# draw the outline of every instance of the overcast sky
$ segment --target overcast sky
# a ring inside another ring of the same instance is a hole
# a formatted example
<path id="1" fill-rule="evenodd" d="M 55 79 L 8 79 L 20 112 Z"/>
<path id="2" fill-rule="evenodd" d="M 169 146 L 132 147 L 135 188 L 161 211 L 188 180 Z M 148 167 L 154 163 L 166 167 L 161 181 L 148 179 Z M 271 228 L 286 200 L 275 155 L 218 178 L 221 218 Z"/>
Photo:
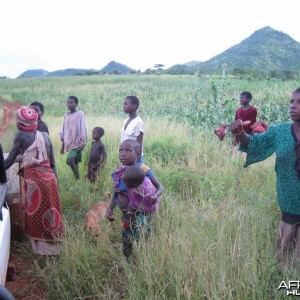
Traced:
<path id="1" fill-rule="evenodd" d="M 267 26 L 287 34 L 300 43 L 299 14 L 299 0 L 287 0 L 283 1 L 259 0 L 246 1 L 240 0 L 153 0 L 149 1 L 137 0 L 2 0 L 0 6 L 1 10 L 0 25 L 1 30 L 0 53 L 0 76 L 16 77 L 28 69 L 43 69 L 50 71 L 71 68 L 100 69 L 113 60 L 126 65 L 134 69 L 143 71 L 159 63 L 169 67 L 175 64 L 182 64 L 193 60 L 205 61 L 237 44 L 262 27 Z"/>

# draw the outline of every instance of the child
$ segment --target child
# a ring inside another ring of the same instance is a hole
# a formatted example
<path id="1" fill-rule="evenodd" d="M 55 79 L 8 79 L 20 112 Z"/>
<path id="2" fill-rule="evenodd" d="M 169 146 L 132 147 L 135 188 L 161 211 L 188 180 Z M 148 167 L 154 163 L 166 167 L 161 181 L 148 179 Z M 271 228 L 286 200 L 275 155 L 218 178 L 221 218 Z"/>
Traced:
<path id="1" fill-rule="evenodd" d="M 300 260 L 300 234 L 299 236 L 300 224 L 300 87 L 292 93 L 292 95 L 289 106 L 289 114 L 292 122 L 284 123 L 269 127 L 267 131 L 261 134 L 257 134 L 251 135 L 247 134 L 243 128 L 241 120 L 237 120 L 229 125 L 229 129 L 234 133 L 238 135 L 240 143 L 240 149 L 247 153 L 247 157 L 245 167 L 249 165 L 266 159 L 274 153 L 276 154 L 275 168 L 277 180 L 277 194 L 279 206 L 281 210 L 281 219 L 277 239 L 277 254 L 283 267 L 287 266 L 287 253 L 290 247 L 293 253 L 292 259 Z"/>
<path id="2" fill-rule="evenodd" d="M 85 146 L 87 142 L 87 131 L 85 117 L 83 112 L 77 109 L 78 102 L 78 98 L 75 96 L 70 96 L 67 100 L 67 107 L 69 111 L 64 114 L 64 118 L 62 126 L 60 133 L 60 137 L 62 142 L 60 154 L 64 154 L 64 152 L 68 152 L 67 163 L 71 168 L 76 179 L 79 180 L 80 178 L 78 167 L 78 163 L 81 162 L 82 157 L 81 153 Z"/>
<path id="3" fill-rule="evenodd" d="M 132 223 L 137 212 L 141 212 L 145 215 L 154 213 L 159 207 L 159 199 L 152 197 L 156 191 L 156 189 L 149 178 L 145 176 L 145 172 L 141 168 L 137 166 L 131 166 L 126 169 L 121 177 L 123 180 L 127 188 L 129 201 L 128 208 L 128 212 L 130 224 Z"/>
<path id="4" fill-rule="evenodd" d="M 254 106 L 250 105 L 250 103 L 252 99 L 252 94 L 249 92 L 245 91 L 240 94 L 240 102 L 241 106 L 236 112 L 235 116 L 235 120 L 250 121 L 249 125 L 244 126 L 244 130 L 247 134 L 251 134 L 253 124 L 256 122 L 257 113 L 257 109 Z M 237 136 L 236 135 L 235 141 L 235 145 L 238 145 L 239 141 Z"/>
<path id="5" fill-rule="evenodd" d="M 104 134 L 105 133 L 103 128 L 101 127 L 95 127 L 92 132 L 92 139 L 93 139 L 88 166 L 88 170 L 87 177 L 90 182 L 93 183 L 95 182 L 96 178 L 101 166 L 104 162 L 106 159 L 106 153 L 104 145 L 101 140 Z"/>
<path id="6" fill-rule="evenodd" d="M 144 127 L 144 123 L 141 118 L 137 115 L 137 110 L 139 106 L 139 101 L 138 97 L 134 96 L 127 96 L 123 104 L 123 108 L 124 112 L 129 114 L 129 118 L 126 119 L 121 129 L 121 143 L 125 140 L 130 139 L 135 140 L 140 144 L 141 154 L 140 159 L 139 157 L 138 162 L 143 163 L 144 163 L 143 152 L 143 145 Z"/>
<path id="7" fill-rule="evenodd" d="M 42 119 L 42 117 L 44 113 L 44 105 L 41 103 L 37 101 L 35 101 L 31 103 L 30 106 L 31 107 L 37 112 L 38 116 L 38 126 L 37 130 L 41 131 L 42 132 L 47 132 L 49 134 L 48 126 L 47 125 Z"/>
<path id="8" fill-rule="evenodd" d="M 121 168 L 118 169 L 112 173 L 114 184 L 114 195 L 107 209 L 106 215 L 109 220 L 114 220 L 113 210 L 117 204 L 122 213 L 122 230 L 123 252 L 127 259 L 132 253 L 132 241 L 135 237 L 136 241 L 139 238 L 137 230 L 143 226 L 147 225 L 149 228 L 151 220 L 151 215 L 146 215 L 140 212 L 136 215 L 135 222 L 132 226 L 129 225 L 128 214 L 127 215 L 129 201 L 127 188 L 123 182 L 122 175 L 129 166 L 137 166 L 144 170 L 146 176 L 150 179 L 156 190 L 152 197 L 153 201 L 159 198 L 163 192 L 163 187 L 149 167 L 145 165 L 136 162 L 140 155 L 140 145 L 137 141 L 131 140 L 125 140 L 120 144 L 119 151 L 119 159 L 122 164 Z"/>

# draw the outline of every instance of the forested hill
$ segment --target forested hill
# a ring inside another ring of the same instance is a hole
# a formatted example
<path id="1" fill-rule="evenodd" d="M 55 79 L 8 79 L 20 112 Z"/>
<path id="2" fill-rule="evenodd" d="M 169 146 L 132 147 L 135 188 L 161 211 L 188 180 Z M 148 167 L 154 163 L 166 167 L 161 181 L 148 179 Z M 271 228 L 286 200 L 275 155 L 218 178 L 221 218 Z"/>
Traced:
<path id="1" fill-rule="evenodd" d="M 236 68 L 255 71 L 266 71 L 266 70 L 275 72 L 290 71 L 299 71 L 300 67 L 300 43 L 291 38 L 290 36 L 282 32 L 275 30 L 270 27 L 265 27 L 256 31 L 247 38 L 236 45 L 230 48 L 218 55 L 204 62 L 192 62 L 193 66 L 198 65 L 200 71 L 211 71 L 220 69 L 225 62 L 230 69 Z"/>
<path id="2" fill-rule="evenodd" d="M 51 72 L 41 69 L 32 70 L 28 70 L 19 75 L 19 78 L 32 77 L 52 77 L 75 76 L 79 76 L 94 75 L 99 74 L 97 75 L 110 74 L 128 74 L 134 70 L 130 68 L 125 65 L 122 64 L 114 61 L 109 62 L 105 67 L 100 70 L 92 69 L 82 69 L 70 68 L 62 70 L 59 70 Z"/>

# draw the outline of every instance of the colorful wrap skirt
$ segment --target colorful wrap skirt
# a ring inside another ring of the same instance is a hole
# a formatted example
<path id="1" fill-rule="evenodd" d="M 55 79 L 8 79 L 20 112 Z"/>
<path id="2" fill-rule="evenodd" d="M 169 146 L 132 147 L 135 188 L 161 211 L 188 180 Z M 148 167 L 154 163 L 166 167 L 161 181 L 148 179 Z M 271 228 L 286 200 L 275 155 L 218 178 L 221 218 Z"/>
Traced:
<path id="1" fill-rule="evenodd" d="M 62 240 L 64 235 L 64 230 L 62 220 L 62 209 L 58 187 L 57 179 L 51 167 L 49 161 L 43 161 L 43 162 L 26 166 L 20 170 L 24 180 L 24 184 L 22 188 L 23 198 L 25 210 L 25 232 L 32 240 L 40 240 L 53 242 Z"/>

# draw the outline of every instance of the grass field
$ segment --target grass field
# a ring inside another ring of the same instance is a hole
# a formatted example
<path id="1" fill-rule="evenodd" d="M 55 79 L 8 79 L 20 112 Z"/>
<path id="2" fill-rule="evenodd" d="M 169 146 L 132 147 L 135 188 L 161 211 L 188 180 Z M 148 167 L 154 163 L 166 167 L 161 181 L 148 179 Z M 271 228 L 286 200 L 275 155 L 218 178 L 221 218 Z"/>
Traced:
<path id="1" fill-rule="evenodd" d="M 243 168 L 244 155 L 238 156 L 232 145 L 232 135 L 228 135 L 222 143 L 212 132 L 220 123 L 233 121 L 235 111 L 239 106 L 238 95 L 246 89 L 253 94 L 252 104 L 258 107 L 259 117 L 271 124 L 288 120 L 287 106 L 291 92 L 298 87 L 297 81 L 251 81 L 210 79 L 182 76 L 93 76 L 85 77 L 34 79 L 0 80 L 0 96 L 7 101 L 28 104 L 36 99 L 45 105 L 45 120 L 50 129 L 50 136 L 56 152 L 56 161 L 65 222 L 66 235 L 60 260 L 35 258 L 34 274 L 46 283 L 49 299 L 279 299 L 285 298 L 285 292 L 277 289 L 282 280 L 298 280 L 299 268 L 281 271 L 274 256 L 274 243 L 280 214 L 276 199 L 274 167 L 274 157 L 251 167 Z M 83 229 L 84 215 L 93 204 L 100 200 L 105 191 L 112 191 L 111 172 L 119 166 L 118 156 L 119 132 L 125 116 L 121 108 L 125 95 L 138 95 L 141 101 L 139 113 L 145 123 L 145 161 L 154 171 L 165 188 L 160 209 L 154 219 L 153 234 L 150 239 L 135 246 L 136 263 L 128 263 L 122 255 L 120 232 L 120 213 L 116 210 L 117 219 L 114 226 L 105 220 L 101 223 L 102 233 L 97 240 Z M 76 95 L 79 99 L 79 108 L 83 110 L 87 118 L 89 133 L 89 142 L 83 153 L 84 159 L 80 166 L 81 180 L 76 183 L 70 170 L 65 163 L 66 157 L 59 154 L 60 143 L 58 134 L 68 95 Z M 84 179 L 91 142 L 91 131 L 94 126 L 101 126 L 106 130 L 103 139 L 108 155 L 107 162 L 95 184 L 91 185 Z M 7 152 L 12 145 L 13 123 L 6 136 L 1 142 Z"/>

